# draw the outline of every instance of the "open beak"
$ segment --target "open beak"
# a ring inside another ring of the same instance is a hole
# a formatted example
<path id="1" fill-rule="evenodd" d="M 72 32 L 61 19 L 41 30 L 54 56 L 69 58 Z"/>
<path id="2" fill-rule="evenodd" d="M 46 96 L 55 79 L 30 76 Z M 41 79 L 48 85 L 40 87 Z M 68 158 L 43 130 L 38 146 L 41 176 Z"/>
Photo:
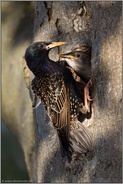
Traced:
<path id="1" fill-rule="evenodd" d="M 73 54 L 75 53 L 70 52 L 68 53 L 61 53 L 59 54 L 59 58 L 66 58 L 71 59 L 75 59 L 77 57 Z"/>
<path id="2" fill-rule="evenodd" d="M 46 46 L 47 51 L 48 50 L 52 48 L 57 47 L 68 43 L 66 42 L 52 42 L 52 43 Z"/>

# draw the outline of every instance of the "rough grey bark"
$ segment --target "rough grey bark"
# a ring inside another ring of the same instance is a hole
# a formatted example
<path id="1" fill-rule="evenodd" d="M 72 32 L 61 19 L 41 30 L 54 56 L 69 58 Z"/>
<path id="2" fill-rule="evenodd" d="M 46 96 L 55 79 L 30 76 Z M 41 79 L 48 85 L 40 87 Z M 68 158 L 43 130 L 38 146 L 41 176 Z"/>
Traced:
<path id="1" fill-rule="evenodd" d="M 122 168 L 121 160 L 122 148 L 121 136 L 122 132 L 121 113 L 121 109 L 122 93 L 121 95 L 122 87 L 121 83 L 122 81 L 122 40 L 122 31 L 121 14 L 122 6 L 121 2 L 97 2 L 93 3 L 88 4 L 91 10 L 92 14 L 92 67 L 94 76 L 95 86 L 94 111 L 93 127 L 94 133 L 93 132 L 95 145 L 94 153 L 96 160 L 96 165 L 95 169 L 96 171 L 94 179 L 91 181 L 98 182 L 121 182 L 121 174 Z"/>
<path id="2" fill-rule="evenodd" d="M 67 41 L 68 45 L 63 46 L 59 50 L 55 49 L 51 52 L 50 57 L 56 60 L 55 55 L 60 51 L 68 51 L 75 46 L 84 43 L 92 44 L 92 66 L 94 86 L 94 94 L 93 98 L 94 100 L 92 117 L 84 122 L 85 126 L 87 126 L 93 134 L 93 141 L 94 143 L 92 152 L 83 157 L 82 161 L 68 165 L 65 159 L 62 158 L 60 153 L 59 142 L 57 135 L 42 105 L 33 110 L 34 124 L 31 124 L 32 129 L 30 129 L 33 133 L 33 127 L 36 131 L 31 135 L 32 145 L 28 147 L 29 151 L 25 151 L 27 146 L 23 141 L 23 135 L 19 130 L 19 124 L 17 124 L 18 129 L 16 129 L 16 133 L 19 138 L 25 154 L 27 166 L 30 174 L 31 180 L 34 182 L 107 182 L 122 182 L 122 177 L 121 170 L 122 166 L 121 147 L 121 102 L 122 98 L 121 89 L 121 63 L 122 59 L 121 54 L 122 43 L 121 38 L 122 34 L 121 27 L 121 18 L 122 2 L 40 2 L 35 2 L 35 9 L 34 36 L 34 41 L 40 40 L 45 41 Z M 24 133 L 28 133 L 28 126 L 23 119 Z M 31 110 L 31 108 L 28 104 L 26 108 Z M 30 72 L 30 78 L 32 79 L 32 75 Z"/>

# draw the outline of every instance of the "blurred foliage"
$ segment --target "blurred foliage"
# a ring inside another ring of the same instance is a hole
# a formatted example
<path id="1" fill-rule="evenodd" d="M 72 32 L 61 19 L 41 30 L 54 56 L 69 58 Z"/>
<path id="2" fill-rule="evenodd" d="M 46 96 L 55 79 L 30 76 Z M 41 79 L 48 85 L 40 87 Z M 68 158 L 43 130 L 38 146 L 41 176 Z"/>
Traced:
<path id="1" fill-rule="evenodd" d="M 22 1 L 16 2 L 18 1 L 13 2 L 7 1 L 9 2 L 2 2 L 2 10 L 1 8 L 2 14 L 2 46 L 2 62 L 4 66 L 6 62 L 6 61 L 10 63 L 11 58 L 9 56 L 10 53 L 12 56 L 14 51 L 14 58 L 16 62 L 16 57 L 18 57 L 21 52 L 20 48 L 24 49 L 24 43 L 31 42 L 33 37 L 34 12 L 34 2 L 28 1 Z M 8 180 L 8 182 L 28 182 L 29 178 L 24 160 L 24 156 L 22 150 L 20 146 L 16 140 L 3 122 L 2 121 L 1 134 L 2 138 L 1 139 L 1 181 L 4 182 Z M 3 117 L 3 119 L 13 120 L 11 119 L 10 118 L 10 113 L 7 118 Z M 8 81 L 4 79 L 3 84 L 2 82 L 2 87 Z M 6 70 L 1 70 L 4 71 L 4 75 L 6 76 Z M 12 80 L 12 78 L 10 74 L 9 78 Z M 6 111 L 5 107 L 2 111 Z M 4 97 L 2 93 L 2 98 Z M 16 89 L 16 85 L 15 87 L 15 91 Z M 10 96 L 9 91 L 8 94 Z M 14 115 L 14 111 L 13 109 L 13 113 Z M 22 47 L 17 47 L 20 46 Z"/>
<path id="2" fill-rule="evenodd" d="M 33 33 L 33 29 L 34 13 L 34 2 L 28 1 L 27 2 L 21 1 L 16 1 L 14 2 L 2 2 L 2 21 L 2 25 L 6 24 L 6 28 L 11 32 L 11 31 L 13 32 L 11 40 L 13 40 L 12 46 L 14 46 L 14 47 L 26 40 L 32 40 Z"/>
<path id="3" fill-rule="evenodd" d="M 12 135 L 11 133 L 5 124 L 2 122 L 1 126 L 2 130 L 1 147 L 1 178 L 2 182 L 5 182 L 5 180 L 8 180 L 12 182 L 16 181 L 20 182 L 25 180 L 25 182 L 29 181 L 29 179 L 27 171 L 25 165 L 23 153 L 18 143 Z"/>

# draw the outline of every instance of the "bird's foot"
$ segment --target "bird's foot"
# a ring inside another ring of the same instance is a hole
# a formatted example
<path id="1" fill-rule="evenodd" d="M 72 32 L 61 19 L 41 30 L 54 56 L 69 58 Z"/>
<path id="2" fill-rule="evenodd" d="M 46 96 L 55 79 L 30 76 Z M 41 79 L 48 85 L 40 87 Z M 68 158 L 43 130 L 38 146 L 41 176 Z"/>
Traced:
<path id="1" fill-rule="evenodd" d="M 93 100 L 89 95 L 89 91 L 87 91 L 87 100 L 89 101 L 93 101 Z"/>
<path id="2" fill-rule="evenodd" d="M 90 79 L 87 83 L 85 87 L 85 88 L 89 89 L 90 87 L 91 85 L 92 87 L 92 80 Z"/>
<path id="3" fill-rule="evenodd" d="M 86 113 L 90 112 L 90 108 L 88 102 L 85 107 L 84 104 L 82 108 L 82 113 L 84 114 L 88 114 Z"/>
<path id="4" fill-rule="evenodd" d="M 92 80 L 90 79 L 86 85 L 84 89 L 84 105 L 87 112 L 90 112 L 90 103 L 88 103 L 94 99 L 92 99 L 90 98 L 89 93 L 89 89 L 92 84 Z"/>

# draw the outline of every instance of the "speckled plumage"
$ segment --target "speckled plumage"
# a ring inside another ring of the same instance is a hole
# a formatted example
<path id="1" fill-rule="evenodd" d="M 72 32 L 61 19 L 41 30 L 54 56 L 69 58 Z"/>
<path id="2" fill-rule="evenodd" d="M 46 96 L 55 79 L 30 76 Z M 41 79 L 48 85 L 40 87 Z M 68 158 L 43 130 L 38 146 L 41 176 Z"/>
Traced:
<path id="1" fill-rule="evenodd" d="M 80 76 L 83 81 L 87 83 L 91 77 L 92 76 L 91 71 L 91 47 L 89 46 L 82 46 L 74 48 L 71 52 L 65 53 L 60 54 L 60 58 L 62 61 L 62 59 L 66 61 L 70 67 L 72 67 L 76 73 Z"/>
<path id="2" fill-rule="evenodd" d="M 28 66 L 31 70 L 34 73 L 35 77 L 32 81 L 32 90 L 41 100 L 47 111 L 48 108 L 52 121 L 52 122 L 57 131 L 62 147 L 64 151 L 67 155 L 70 160 L 71 160 L 73 154 L 82 154 L 90 150 L 92 145 L 92 138 L 89 131 L 78 121 L 78 116 L 81 111 L 82 114 L 83 102 L 83 90 L 80 90 L 80 85 L 74 79 L 69 69 L 63 66 L 59 65 L 59 63 L 51 61 L 48 57 L 49 49 L 47 51 L 45 47 L 52 43 L 35 42 L 26 49 L 25 58 Z"/>
<path id="3" fill-rule="evenodd" d="M 66 62 L 70 68 L 72 68 L 77 75 L 81 78 L 81 81 L 79 82 L 85 83 L 84 92 L 84 104 L 87 111 L 90 112 L 90 102 L 91 100 L 89 94 L 89 89 L 92 84 L 92 79 L 91 81 L 92 76 L 91 67 L 91 47 L 89 46 L 79 46 L 72 50 L 71 52 L 65 53 L 60 54 L 60 59 L 62 63 L 62 60 Z"/>

